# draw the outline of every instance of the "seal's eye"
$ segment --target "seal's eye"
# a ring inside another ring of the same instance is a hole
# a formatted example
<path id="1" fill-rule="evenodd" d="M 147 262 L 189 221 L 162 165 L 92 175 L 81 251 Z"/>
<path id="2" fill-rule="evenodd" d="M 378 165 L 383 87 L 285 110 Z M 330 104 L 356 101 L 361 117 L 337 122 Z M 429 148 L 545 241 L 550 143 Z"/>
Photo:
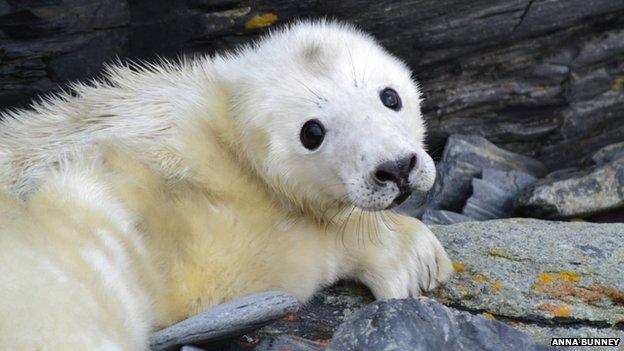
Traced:
<path id="1" fill-rule="evenodd" d="M 317 120 L 313 119 L 306 122 L 303 126 L 300 133 L 300 140 L 304 147 L 310 150 L 313 150 L 319 147 L 323 141 L 325 134 L 325 130 L 321 122 Z"/>
<path id="2" fill-rule="evenodd" d="M 383 104 L 387 107 L 393 110 L 398 111 L 401 109 L 402 105 L 401 100 L 397 92 L 391 88 L 384 88 L 380 93 L 380 98 Z"/>

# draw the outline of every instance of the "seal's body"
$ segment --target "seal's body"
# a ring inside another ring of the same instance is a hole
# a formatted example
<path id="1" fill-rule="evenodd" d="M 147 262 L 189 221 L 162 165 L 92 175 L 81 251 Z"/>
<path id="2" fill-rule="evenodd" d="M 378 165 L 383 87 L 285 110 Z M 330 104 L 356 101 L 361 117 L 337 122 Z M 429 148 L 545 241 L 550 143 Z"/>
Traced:
<path id="1" fill-rule="evenodd" d="M 120 65 L 108 69 L 104 80 L 72 87 L 73 94 L 52 97 L 28 110 L 5 113 L 0 128 L 0 268 L 0 349 L 146 349 L 149 332 L 194 314 L 205 308 L 237 296 L 268 290 L 288 291 L 304 302 L 319 288 L 342 278 L 355 279 L 367 284 L 377 298 L 404 298 L 431 289 L 448 278 L 452 269 L 444 250 L 430 231 L 418 220 L 385 211 L 416 191 L 428 191 L 435 177 L 433 163 L 424 150 L 419 92 L 404 65 L 381 49 L 371 38 L 350 27 L 333 23 L 309 22 L 292 25 L 230 55 L 137 67 Z"/>

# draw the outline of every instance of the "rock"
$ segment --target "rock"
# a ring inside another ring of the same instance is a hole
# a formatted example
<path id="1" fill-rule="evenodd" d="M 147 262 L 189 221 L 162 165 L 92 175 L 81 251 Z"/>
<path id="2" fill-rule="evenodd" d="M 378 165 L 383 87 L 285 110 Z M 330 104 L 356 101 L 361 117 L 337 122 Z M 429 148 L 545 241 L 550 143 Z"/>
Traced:
<path id="1" fill-rule="evenodd" d="M 560 327 L 572 324 L 576 327 L 608 328 L 622 322 L 624 314 L 624 278 L 622 270 L 624 266 L 624 224 L 604 224 L 573 222 L 557 222 L 529 219 L 506 219 L 489 221 L 463 223 L 445 226 L 431 226 L 431 230 L 435 233 L 449 253 L 457 272 L 446 285 L 434 295 L 444 303 L 460 309 L 479 313 L 485 312 L 505 320 Z"/>
<path id="2" fill-rule="evenodd" d="M 292 351 L 325 351 L 327 346 L 321 343 L 299 337 L 291 335 L 281 335 L 273 339 L 266 339 L 257 346 L 253 351 L 285 351 L 283 350 Z"/>
<path id="3" fill-rule="evenodd" d="M 624 142 L 619 142 L 621 143 L 612 144 L 604 147 L 600 149 L 592 155 L 591 160 L 596 164 L 601 164 L 608 163 L 621 158 L 624 158 Z"/>
<path id="4" fill-rule="evenodd" d="M 577 171 L 553 174 L 538 182 L 523 191 L 516 200 L 515 207 L 520 214 L 534 217 L 558 219 L 562 218 L 581 217 L 613 209 L 624 206 L 624 157 L 604 164 L 598 165 L 588 170 Z"/>
<path id="5" fill-rule="evenodd" d="M 298 306 L 297 300 L 293 296 L 280 292 L 265 292 L 235 299 L 217 306 L 208 309 L 203 312 L 153 334 L 150 339 L 150 349 L 154 351 L 163 350 L 173 350 L 183 345 L 190 344 L 195 345 L 222 340 L 231 337 L 238 336 L 261 327 L 272 322 L 289 313 L 297 312 Z"/>
<path id="6" fill-rule="evenodd" d="M 606 211 L 598 213 L 584 217 L 584 220 L 588 222 L 607 223 L 624 223 L 624 206 L 616 209 Z"/>
<path id="7" fill-rule="evenodd" d="M 437 166 L 438 174 L 431 199 L 427 201 L 424 207 L 428 209 L 445 210 L 457 212 L 461 210 L 471 192 L 471 182 L 473 178 L 480 176 L 484 168 L 506 171 L 517 171 L 534 176 L 540 176 L 546 173 L 546 167 L 537 160 L 502 149 L 483 138 L 476 135 L 457 135 L 449 136 L 441 161 Z M 415 203 L 410 199 L 401 207 L 401 211 L 416 217 L 421 217 L 422 206 Z"/>
<path id="8" fill-rule="evenodd" d="M 524 331 L 533 337 L 536 341 L 549 346 L 553 337 L 571 338 L 617 338 L 624 339 L 624 331 L 613 328 L 604 327 L 572 326 L 547 326 L 535 324 L 530 324 L 519 322 L 513 322 L 514 327 Z M 583 347 L 566 347 L 565 350 L 577 351 L 592 350 L 596 350 L 595 348 Z M 622 345 L 620 341 L 620 348 Z"/>
<path id="9" fill-rule="evenodd" d="M 428 224 L 449 224 L 465 222 L 474 220 L 473 218 L 466 216 L 462 214 L 450 211 L 440 210 L 436 210 L 426 209 L 421 219 L 423 223 Z"/>
<path id="10" fill-rule="evenodd" d="M 205 349 L 189 345 L 185 345 L 179 350 L 182 351 L 206 351 Z"/>
<path id="11" fill-rule="evenodd" d="M 319 292 L 307 303 L 302 306 L 298 312 L 289 315 L 259 330 L 256 334 L 263 338 L 272 338 L 278 335 L 294 335 L 308 339 L 327 343 L 331 338 L 335 329 L 360 308 L 375 300 L 373 296 L 365 286 L 348 282 L 341 282 Z"/>
<path id="12" fill-rule="evenodd" d="M 474 219 L 481 220 L 504 218 L 514 217 L 514 208 L 513 203 L 517 195 L 521 190 L 535 182 L 537 179 L 531 175 L 520 171 L 503 171 L 487 168 L 483 169 L 481 179 L 477 178 L 472 178 L 472 193 L 462 211 L 463 215 Z"/>
<path id="13" fill-rule="evenodd" d="M 358 311 L 354 316 L 338 328 L 329 349 L 337 351 L 356 350 L 443 350 L 473 351 L 480 350 L 547 350 L 543 346 L 536 344 L 531 337 L 500 322 L 488 320 L 483 317 L 451 310 L 431 299 L 419 298 L 420 299 L 384 300 L 375 302 Z"/>

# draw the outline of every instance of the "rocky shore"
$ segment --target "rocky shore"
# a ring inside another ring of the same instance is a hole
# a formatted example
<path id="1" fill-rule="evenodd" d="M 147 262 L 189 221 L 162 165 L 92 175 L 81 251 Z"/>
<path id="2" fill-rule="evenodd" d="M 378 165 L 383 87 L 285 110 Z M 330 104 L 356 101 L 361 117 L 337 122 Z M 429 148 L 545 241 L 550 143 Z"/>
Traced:
<path id="1" fill-rule="evenodd" d="M 284 309 L 282 318 L 254 332 L 233 338 L 204 344 L 205 350 L 283 350 L 377 350 L 381 349 L 400 350 L 410 349 L 427 350 L 480 350 L 484 349 L 527 350 L 546 350 L 552 337 L 624 337 L 624 282 L 621 271 L 624 266 L 624 248 L 621 243 L 624 224 L 561 222 L 519 218 L 431 226 L 433 230 L 443 243 L 454 261 L 456 273 L 448 284 L 429 295 L 433 299 L 374 301 L 365 287 L 350 283 L 342 283 L 321 292 L 307 305 L 294 312 Z"/>

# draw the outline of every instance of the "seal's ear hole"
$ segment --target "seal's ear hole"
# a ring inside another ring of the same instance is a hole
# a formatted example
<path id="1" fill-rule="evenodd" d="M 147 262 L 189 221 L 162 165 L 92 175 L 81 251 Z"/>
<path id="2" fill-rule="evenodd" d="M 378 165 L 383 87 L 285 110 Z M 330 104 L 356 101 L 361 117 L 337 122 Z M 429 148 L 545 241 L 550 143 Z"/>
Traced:
<path id="1" fill-rule="evenodd" d="M 302 49 L 301 54 L 302 58 L 306 64 L 312 71 L 316 72 L 325 71 L 330 63 L 329 60 L 331 60 L 331 55 L 327 55 L 327 50 L 323 44 L 317 41 L 312 41 L 314 42 L 305 43 Z"/>
<path id="2" fill-rule="evenodd" d="M 304 46 L 302 51 L 302 55 L 306 61 L 318 61 L 322 59 L 323 53 L 323 49 L 321 43 L 317 42 L 312 42 L 305 45 Z"/>

